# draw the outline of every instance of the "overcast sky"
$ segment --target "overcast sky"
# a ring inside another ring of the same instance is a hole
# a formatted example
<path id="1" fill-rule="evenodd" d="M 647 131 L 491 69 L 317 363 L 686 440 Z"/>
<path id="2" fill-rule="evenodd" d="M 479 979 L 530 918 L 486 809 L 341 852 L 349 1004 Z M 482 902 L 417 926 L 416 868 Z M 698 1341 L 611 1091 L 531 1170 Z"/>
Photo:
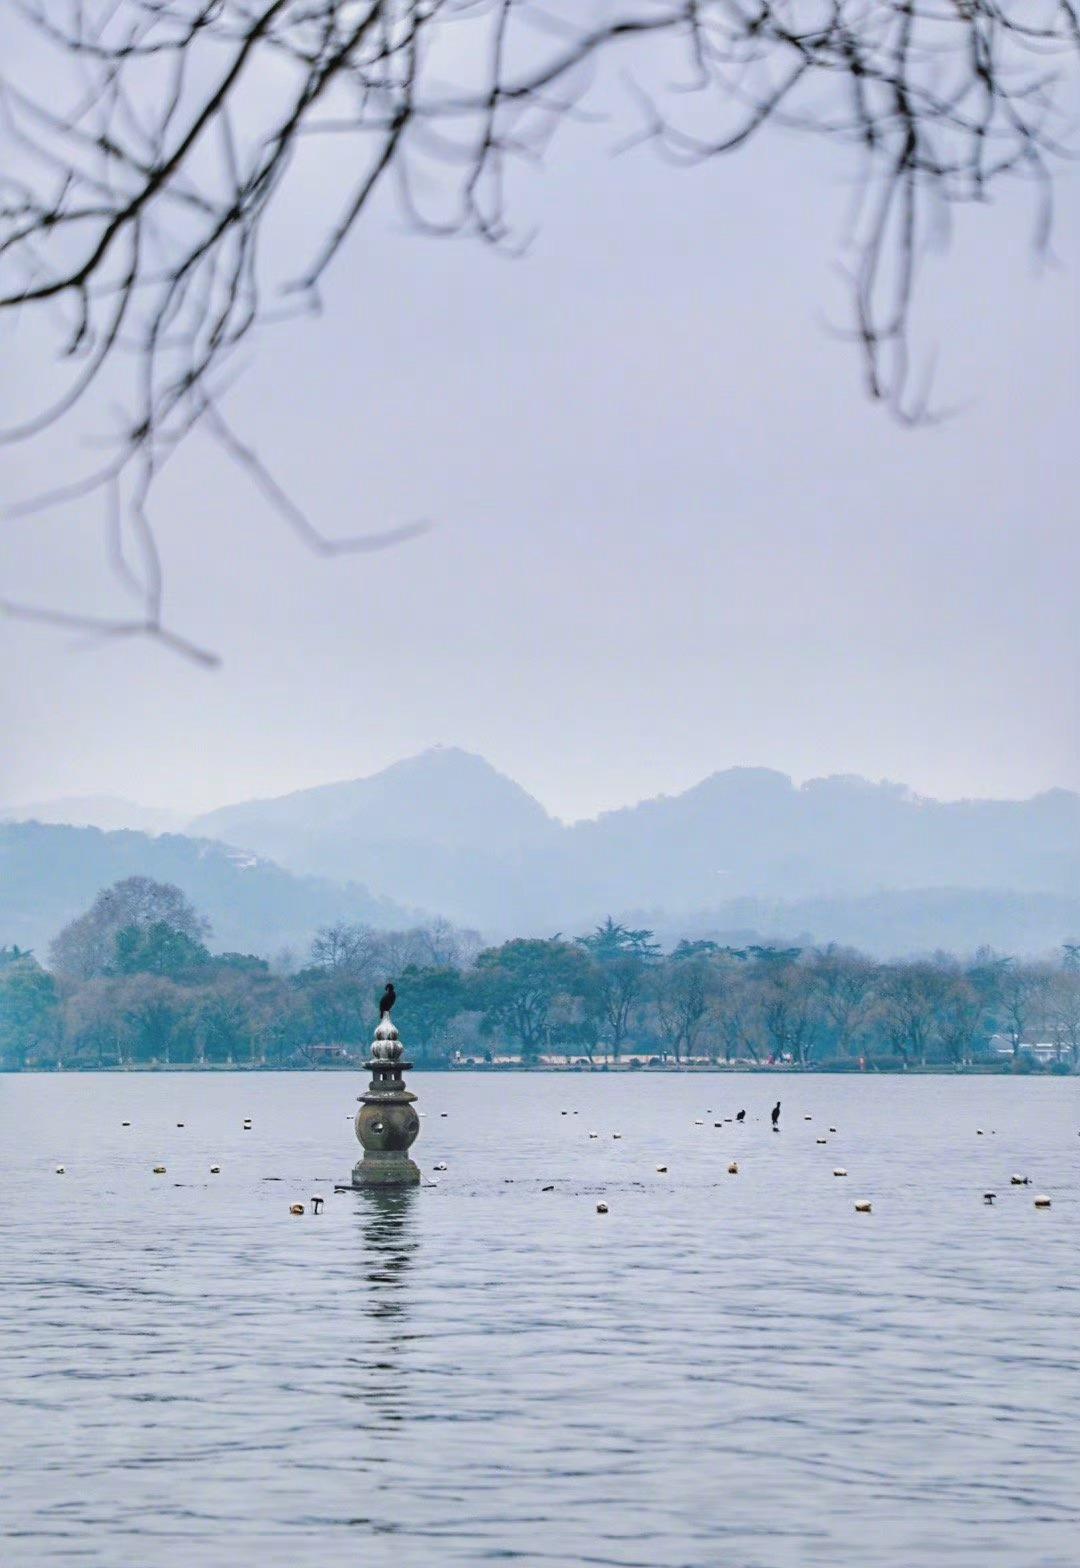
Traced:
<path id="1" fill-rule="evenodd" d="M 325 317 L 267 334 L 231 402 L 235 421 L 327 533 L 431 518 L 432 533 L 384 556 L 328 561 L 309 557 L 239 474 L 198 441 L 177 460 L 157 495 L 171 623 L 223 654 L 223 669 L 209 674 L 152 645 L 77 646 L 52 630 L 0 621 L 0 802 L 104 791 L 186 811 L 363 774 L 438 741 L 479 751 L 568 819 L 688 784 L 730 764 L 771 765 L 801 778 L 835 771 L 893 778 L 937 796 L 1026 794 L 1054 784 L 1079 787 L 1077 640 L 1080 191 L 1062 186 L 1055 271 L 1032 263 L 1026 193 L 961 217 L 949 253 L 927 259 L 919 342 L 938 351 L 938 393 L 959 410 L 938 429 L 903 431 L 863 398 L 855 353 L 827 330 L 845 316 L 835 248 L 849 194 L 841 154 L 776 133 L 741 155 L 693 172 L 672 171 L 643 150 L 611 161 L 602 127 L 569 131 L 523 199 L 540 230 L 528 258 L 510 263 L 467 243 L 420 239 L 378 213 L 336 267 Z M 115 605 L 95 512 L 3 525 L 0 564 L 5 594 L 96 612 Z M 36 375 L 35 336 L 23 329 L 0 343 L 8 386 Z M 6 495 L 21 492 L 31 459 L 7 453 L 0 477 Z M 315 220 L 294 204 L 291 225 Z"/>

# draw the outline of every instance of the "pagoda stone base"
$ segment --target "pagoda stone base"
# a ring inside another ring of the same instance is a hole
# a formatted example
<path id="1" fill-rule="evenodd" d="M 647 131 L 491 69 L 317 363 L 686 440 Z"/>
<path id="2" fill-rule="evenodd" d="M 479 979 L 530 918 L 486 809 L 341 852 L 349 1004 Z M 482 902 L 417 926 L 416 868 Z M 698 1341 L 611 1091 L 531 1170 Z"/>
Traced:
<path id="1" fill-rule="evenodd" d="M 382 1188 L 418 1185 L 421 1181 L 421 1170 L 408 1155 L 401 1151 L 374 1151 L 368 1150 L 352 1170 L 352 1184 L 354 1188 Z"/>

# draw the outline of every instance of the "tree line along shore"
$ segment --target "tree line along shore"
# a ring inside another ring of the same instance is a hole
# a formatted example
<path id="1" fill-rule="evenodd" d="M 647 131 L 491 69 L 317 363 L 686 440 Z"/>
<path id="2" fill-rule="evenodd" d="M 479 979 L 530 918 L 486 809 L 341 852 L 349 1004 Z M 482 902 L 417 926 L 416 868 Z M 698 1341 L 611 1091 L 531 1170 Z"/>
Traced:
<path id="1" fill-rule="evenodd" d="M 604 1070 L 745 1068 L 762 1070 L 1075 1072 L 1080 1069 L 1080 947 L 1070 944 L 1038 963 L 983 948 L 966 958 L 943 953 L 882 963 L 848 947 L 738 946 L 684 939 L 665 952 L 649 932 L 608 919 L 579 937 L 523 938 L 485 947 L 477 935 L 440 922 L 392 932 L 344 922 L 318 930 L 306 955 L 285 952 L 274 958 L 209 950 L 209 925 L 177 887 L 134 876 L 100 892 L 89 909 L 57 934 L 45 962 L 16 944 L 0 947 L 0 1069 L 65 1070 L 355 1067 L 367 1057 L 381 987 L 392 976 L 400 996 L 393 1016 L 416 1066 Z"/>

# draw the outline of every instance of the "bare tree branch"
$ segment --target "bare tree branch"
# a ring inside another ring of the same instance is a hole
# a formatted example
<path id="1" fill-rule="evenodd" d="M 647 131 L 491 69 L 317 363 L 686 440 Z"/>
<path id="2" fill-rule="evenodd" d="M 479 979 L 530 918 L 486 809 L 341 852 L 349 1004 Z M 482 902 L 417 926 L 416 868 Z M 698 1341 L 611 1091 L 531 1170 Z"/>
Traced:
<path id="1" fill-rule="evenodd" d="M 24 443 L 121 398 L 111 458 L 84 477 L 7 509 L 9 517 L 101 494 L 109 560 L 140 613 L 117 622 L 11 605 L 9 611 L 97 633 L 148 634 L 201 660 L 209 657 L 162 628 L 163 574 L 148 508 L 155 480 L 178 446 L 199 425 L 230 455 L 307 546 L 325 555 L 390 547 L 422 531 L 424 524 L 377 527 L 352 539 L 330 540 L 310 521 L 226 418 L 222 406 L 236 350 L 295 309 L 320 310 L 322 281 L 384 186 L 417 228 L 520 251 L 524 235 L 508 205 L 508 169 L 543 158 L 561 121 L 581 116 L 596 71 L 615 55 L 641 128 L 619 145 L 645 143 L 676 164 L 696 164 L 739 150 L 770 124 L 834 139 L 857 158 L 861 195 L 844 249 L 854 338 L 869 394 L 908 425 L 932 419 L 928 361 L 913 358 L 910 330 L 921 254 L 951 206 L 983 202 L 1003 178 L 1030 179 L 1037 190 L 1036 245 L 1050 247 L 1054 166 L 1077 155 L 1072 114 L 1080 52 L 1080 15 L 1072 0 L 605 0 L 255 0 L 11 0 L 12 28 L 33 68 L 0 64 L 0 313 L 33 314 L 47 323 L 66 384 L 54 398 L 28 410 L 0 439 Z M 347 143 L 334 205 L 303 266 L 290 277 L 266 229 L 312 136 Z"/>

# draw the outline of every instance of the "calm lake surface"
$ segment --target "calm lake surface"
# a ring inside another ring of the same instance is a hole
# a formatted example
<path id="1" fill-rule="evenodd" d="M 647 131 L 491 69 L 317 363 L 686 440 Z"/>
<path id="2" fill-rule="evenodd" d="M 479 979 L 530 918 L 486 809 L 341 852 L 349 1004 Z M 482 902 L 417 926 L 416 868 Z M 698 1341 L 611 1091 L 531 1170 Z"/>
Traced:
<path id="1" fill-rule="evenodd" d="M 1072 1568 L 1080 1561 L 1080 1084 L 1075 1080 L 706 1076 L 410 1075 L 426 1116 L 414 1154 L 435 1186 L 384 1199 L 332 1192 L 360 1153 L 350 1125 L 361 1078 L 329 1074 L 0 1077 L 0 1448 L 0 1556 L 6 1568 L 72 1563 L 100 1568 L 313 1568 L 317 1565 L 578 1564 L 649 1568 Z M 324 1213 L 292 1218 L 288 1206 L 325 1192 Z M 782 1131 L 771 1134 L 767 1110 L 782 1097 Z M 745 1105 L 747 1124 L 712 1125 Z M 1012 1171 L 1031 1175 L 1032 1187 L 1009 1187 Z"/>

